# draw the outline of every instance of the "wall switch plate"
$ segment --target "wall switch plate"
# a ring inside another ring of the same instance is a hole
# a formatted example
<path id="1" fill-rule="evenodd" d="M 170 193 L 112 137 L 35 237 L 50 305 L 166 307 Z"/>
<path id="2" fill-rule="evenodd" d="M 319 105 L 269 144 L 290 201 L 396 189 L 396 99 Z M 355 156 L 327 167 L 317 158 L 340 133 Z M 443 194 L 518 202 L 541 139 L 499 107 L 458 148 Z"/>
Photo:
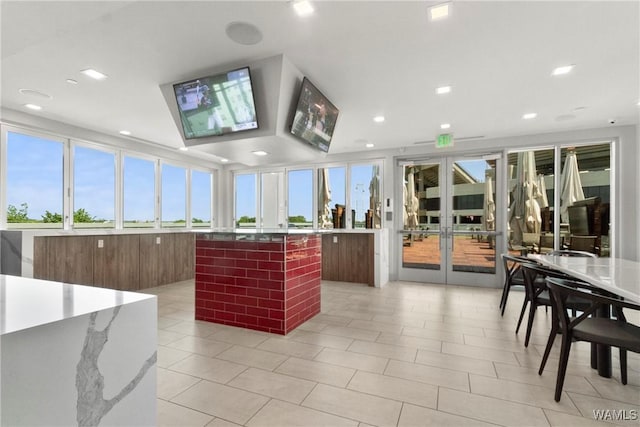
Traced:
<path id="1" fill-rule="evenodd" d="M 102 239 L 98 239 L 97 243 L 98 247 L 99 248 L 103 248 L 104 246 L 104 240 Z"/>
<path id="2" fill-rule="evenodd" d="M 338 236 L 333 236 L 333 243 L 338 243 Z"/>
<path id="3" fill-rule="evenodd" d="M 161 237 L 156 237 L 156 244 L 159 244 L 157 245 L 161 244 Z"/>

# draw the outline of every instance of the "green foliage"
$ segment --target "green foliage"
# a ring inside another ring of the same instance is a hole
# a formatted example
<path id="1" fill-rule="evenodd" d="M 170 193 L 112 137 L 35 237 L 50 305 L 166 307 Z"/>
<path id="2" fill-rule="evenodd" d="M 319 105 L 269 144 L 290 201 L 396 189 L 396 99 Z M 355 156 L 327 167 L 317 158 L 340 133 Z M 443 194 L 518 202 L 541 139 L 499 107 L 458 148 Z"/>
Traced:
<path id="1" fill-rule="evenodd" d="M 197 218 L 192 218 L 192 223 L 203 223 L 205 222 L 201 219 Z"/>
<path id="2" fill-rule="evenodd" d="M 56 213 L 52 213 L 47 210 L 46 210 L 44 215 L 42 215 L 42 222 L 47 223 L 60 223 L 62 222 L 62 218 L 61 214 Z"/>
<path id="3" fill-rule="evenodd" d="M 186 223 L 186 220 L 182 219 L 178 219 L 178 220 L 173 221 L 173 223 Z"/>
<path id="4" fill-rule="evenodd" d="M 254 217 L 243 216 L 236 222 L 241 223 L 254 223 L 256 222 L 256 218 Z"/>
<path id="5" fill-rule="evenodd" d="M 74 212 L 74 223 L 85 223 L 96 222 L 96 221 L 95 217 L 91 216 L 84 208 L 80 208 Z"/>
<path id="6" fill-rule="evenodd" d="M 307 222 L 306 218 L 302 215 L 298 215 L 296 216 L 290 216 L 289 218 L 289 222 L 292 223 L 305 223 Z"/>
<path id="7" fill-rule="evenodd" d="M 22 223 L 29 222 L 28 213 L 28 207 L 27 203 L 22 203 L 19 210 L 15 205 L 9 205 L 7 211 L 7 223 Z"/>

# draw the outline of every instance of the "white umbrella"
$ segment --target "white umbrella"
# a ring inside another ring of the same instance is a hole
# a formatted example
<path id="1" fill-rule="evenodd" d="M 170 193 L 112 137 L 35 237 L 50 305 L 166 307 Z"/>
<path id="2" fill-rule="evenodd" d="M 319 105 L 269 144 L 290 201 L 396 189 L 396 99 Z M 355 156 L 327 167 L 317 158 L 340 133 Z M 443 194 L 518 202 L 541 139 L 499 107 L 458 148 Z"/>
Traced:
<path id="1" fill-rule="evenodd" d="M 406 224 L 407 228 L 412 229 L 417 228 L 418 224 L 418 215 L 419 201 L 415 193 L 415 180 L 413 170 L 408 176 L 407 189 L 405 203 L 407 215 L 407 220 Z"/>
<path id="2" fill-rule="evenodd" d="M 544 175 L 540 174 L 539 174 L 537 178 L 537 184 L 539 193 L 539 197 L 537 199 L 540 208 L 543 209 L 549 207 L 548 199 L 547 194 L 546 188 L 546 184 L 544 179 Z"/>
<path id="3" fill-rule="evenodd" d="M 539 233 L 542 220 L 538 201 L 540 194 L 537 183 L 535 159 L 534 152 L 529 151 L 518 153 L 518 157 L 516 171 L 516 183 L 513 190 L 513 196 L 510 208 L 509 217 L 509 223 L 514 234 L 512 241 L 519 245 L 522 241 L 523 233 Z"/>
<path id="4" fill-rule="evenodd" d="M 331 193 L 329 181 L 329 173 L 327 168 L 323 168 L 321 174 L 321 178 L 319 182 L 319 189 L 318 193 L 319 197 L 318 201 L 319 221 L 319 228 L 326 228 L 332 224 L 332 223 L 329 217 L 330 215 L 330 208 L 329 204 L 331 200 Z"/>
<path id="5" fill-rule="evenodd" d="M 484 222 L 486 231 L 495 231 L 495 203 L 493 195 L 493 169 L 487 169 L 485 172 L 485 183 L 484 206 Z"/>
<path id="6" fill-rule="evenodd" d="M 576 154 L 574 151 L 570 151 L 566 157 L 561 176 L 561 191 L 560 195 L 561 205 L 561 221 L 567 223 L 569 220 L 568 211 L 568 207 L 572 205 L 577 201 L 584 200 L 584 193 L 582 187 L 580 174 L 578 166 Z"/>
<path id="7" fill-rule="evenodd" d="M 381 207 L 380 202 L 380 193 L 379 186 L 380 188 L 379 179 L 380 169 L 378 165 L 374 165 L 372 169 L 372 176 L 369 187 L 370 201 L 370 208 L 373 214 L 372 223 L 373 228 L 377 228 L 381 222 L 381 215 L 380 211 Z"/>

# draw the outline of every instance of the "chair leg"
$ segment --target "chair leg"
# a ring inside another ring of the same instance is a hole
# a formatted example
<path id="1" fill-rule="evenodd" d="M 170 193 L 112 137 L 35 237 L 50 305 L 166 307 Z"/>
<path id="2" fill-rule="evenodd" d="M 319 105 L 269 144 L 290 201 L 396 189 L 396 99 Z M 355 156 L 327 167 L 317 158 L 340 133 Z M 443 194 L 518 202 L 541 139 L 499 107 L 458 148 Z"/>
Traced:
<path id="1" fill-rule="evenodd" d="M 525 338 L 525 344 L 524 342 L 525 347 L 528 347 L 528 345 L 534 320 L 536 311 L 538 306 L 535 303 L 531 302 L 529 308 L 529 312 L 527 328 Z"/>
<path id="2" fill-rule="evenodd" d="M 567 368 L 571 345 L 571 337 L 565 334 L 562 341 L 561 352 L 558 371 L 557 375 L 557 379 L 554 398 L 556 402 L 560 401 L 566 372 Z"/>
<path id="3" fill-rule="evenodd" d="M 626 349 L 620 348 L 620 361 L 621 377 L 621 381 L 623 385 L 627 385 L 627 354 Z"/>
<path id="4" fill-rule="evenodd" d="M 529 302 L 528 299 L 525 299 L 523 303 L 523 304 L 520 315 L 517 325 L 516 331 L 516 335 L 519 331 L 519 329 L 525 313 L 527 304 Z"/>
<path id="5" fill-rule="evenodd" d="M 542 375 L 552 347 L 556 337 L 558 333 L 558 326 L 554 323 L 551 330 L 546 346 L 541 363 L 539 369 L 539 375 Z"/>
<path id="6" fill-rule="evenodd" d="M 507 301 L 509 292 L 511 287 L 509 282 L 508 279 L 505 283 L 502 294 L 501 299 L 500 305 L 501 311 L 501 316 L 503 316 L 505 311 Z"/>

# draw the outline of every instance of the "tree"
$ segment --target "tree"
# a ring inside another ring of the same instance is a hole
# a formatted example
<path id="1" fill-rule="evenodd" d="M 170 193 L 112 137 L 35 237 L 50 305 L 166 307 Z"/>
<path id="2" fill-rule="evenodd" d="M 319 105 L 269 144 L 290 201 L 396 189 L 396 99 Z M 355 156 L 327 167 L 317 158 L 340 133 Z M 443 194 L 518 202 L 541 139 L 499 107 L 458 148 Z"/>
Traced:
<path id="1" fill-rule="evenodd" d="M 205 222 L 201 219 L 197 218 L 192 218 L 192 223 L 203 223 Z"/>
<path id="2" fill-rule="evenodd" d="M 7 223 L 20 223 L 29 222 L 28 213 L 28 207 L 27 203 L 22 203 L 19 210 L 15 205 L 8 205 L 7 212 Z"/>
<path id="3" fill-rule="evenodd" d="M 96 221 L 95 217 L 90 215 L 84 208 L 80 208 L 74 212 L 74 223 L 87 223 L 94 222 Z"/>
<path id="4" fill-rule="evenodd" d="M 51 213 L 50 211 L 46 210 L 44 215 L 42 215 L 42 221 L 45 223 L 61 223 L 62 221 L 62 215 L 58 213 Z"/>
<path id="5" fill-rule="evenodd" d="M 307 222 L 306 218 L 302 215 L 298 215 L 296 216 L 290 216 L 289 218 L 289 222 L 292 223 L 305 223 Z"/>
<path id="6" fill-rule="evenodd" d="M 254 223 L 256 222 L 256 218 L 254 217 L 242 216 L 238 221 L 238 223 Z"/>

